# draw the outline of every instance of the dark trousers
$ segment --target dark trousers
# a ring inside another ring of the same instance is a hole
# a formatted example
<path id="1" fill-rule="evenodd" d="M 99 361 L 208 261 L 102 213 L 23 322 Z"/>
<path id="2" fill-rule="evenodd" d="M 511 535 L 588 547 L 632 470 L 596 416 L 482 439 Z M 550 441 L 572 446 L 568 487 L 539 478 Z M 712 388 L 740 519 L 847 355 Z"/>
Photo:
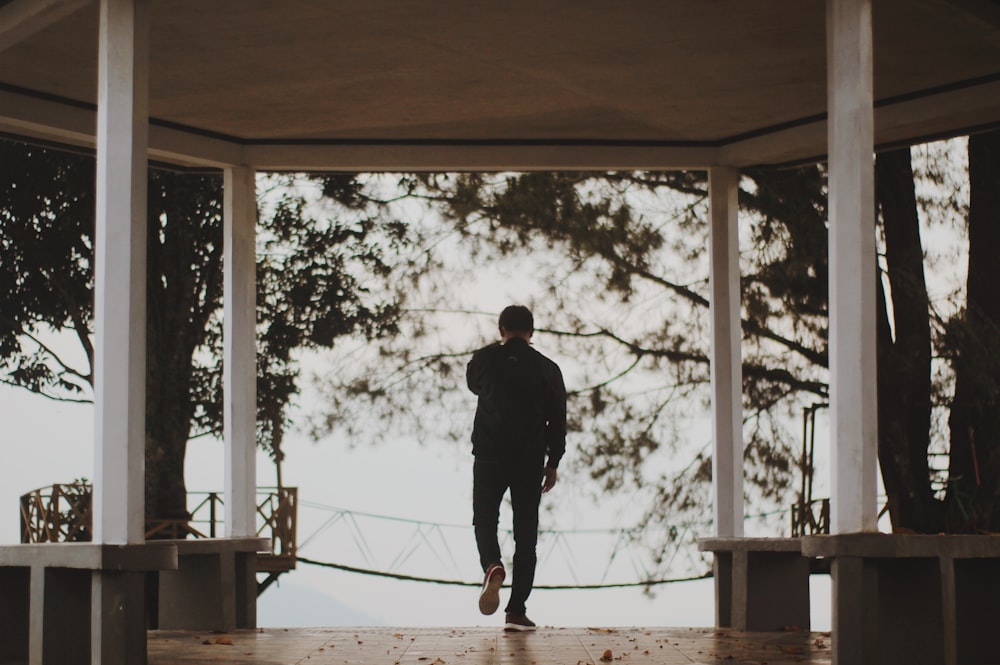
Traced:
<path id="1" fill-rule="evenodd" d="M 497 532 L 500 505 L 506 492 L 510 488 L 513 517 L 513 535 L 515 543 L 510 600 L 505 611 L 511 614 L 524 615 L 526 601 L 532 589 L 537 558 L 536 549 L 543 466 L 541 462 L 498 461 L 482 460 L 477 458 L 474 463 L 473 520 L 481 564 L 484 571 L 493 563 L 502 563 L 501 553 Z"/>

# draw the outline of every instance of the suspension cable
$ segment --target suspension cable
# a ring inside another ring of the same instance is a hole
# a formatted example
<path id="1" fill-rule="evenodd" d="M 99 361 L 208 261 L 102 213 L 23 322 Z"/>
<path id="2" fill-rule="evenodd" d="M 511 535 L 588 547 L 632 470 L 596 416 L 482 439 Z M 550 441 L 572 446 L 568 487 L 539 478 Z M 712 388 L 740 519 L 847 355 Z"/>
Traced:
<path id="1" fill-rule="evenodd" d="M 444 585 L 468 587 L 481 587 L 482 583 L 417 576 L 374 570 L 315 560 L 297 555 L 296 562 L 353 573 L 406 581 Z M 555 585 L 536 585 L 532 588 L 538 590 L 596 590 L 605 589 L 647 587 L 666 584 L 710 579 L 714 575 L 709 571 L 702 575 L 681 578 L 661 579 L 636 582 L 589 584 Z"/>

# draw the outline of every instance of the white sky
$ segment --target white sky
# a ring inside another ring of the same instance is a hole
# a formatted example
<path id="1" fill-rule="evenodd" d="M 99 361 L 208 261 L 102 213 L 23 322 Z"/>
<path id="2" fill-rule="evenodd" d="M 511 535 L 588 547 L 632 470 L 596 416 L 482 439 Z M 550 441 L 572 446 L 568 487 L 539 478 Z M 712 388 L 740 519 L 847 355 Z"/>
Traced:
<path id="1" fill-rule="evenodd" d="M 299 487 L 301 500 L 359 511 L 461 525 L 471 520 L 471 456 L 460 450 L 401 442 L 373 449 L 348 449 L 342 446 L 315 444 L 302 435 L 291 435 L 287 441 L 286 484 Z M 394 581 L 302 565 L 261 596 L 258 609 L 262 626 L 379 624 L 401 626 L 496 626 L 503 616 L 482 617 L 476 609 L 476 589 Z M 0 414 L 8 456 L 0 472 L 0 542 L 13 543 L 19 540 L 18 497 L 31 489 L 93 475 L 93 412 L 89 406 L 58 403 L 2 386 L 0 390 Z M 714 624 L 712 581 L 708 580 L 658 587 L 653 599 L 634 589 L 599 591 L 536 591 L 529 601 L 529 614 L 542 624 L 576 626 L 709 626 Z M 193 491 L 222 489 L 222 446 L 217 441 L 192 441 L 187 464 L 188 488 Z M 332 530 L 312 542 L 300 554 L 319 560 L 341 561 L 338 551 L 350 554 L 356 547 Z M 814 579 L 814 629 L 829 629 L 829 591 L 827 578 Z M 300 509 L 300 542 L 314 532 L 327 515 L 315 509 Z M 471 532 L 463 550 L 455 548 L 454 554 L 469 575 L 479 575 L 477 558 Z M 270 461 L 262 453 L 258 466 L 259 485 L 274 485 Z M 544 499 L 555 504 L 574 496 L 568 480 Z M 564 512 L 576 522 L 579 512 L 567 505 Z M 584 563 L 588 552 L 575 553 Z M 501 520 L 509 524 L 509 515 L 504 513 Z M 540 574 L 538 584 L 547 582 Z"/>
<path id="2" fill-rule="evenodd" d="M 298 486 L 302 503 L 334 505 L 349 510 L 442 523 L 467 524 L 471 521 L 471 456 L 467 448 L 446 443 L 421 445 L 403 439 L 377 447 L 350 447 L 335 440 L 316 443 L 294 430 L 286 437 L 285 485 Z M 302 565 L 261 596 L 259 608 L 260 623 L 272 626 L 378 624 L 404 626 L 435 626 L 496 625 L 503 618 L 479 616 L 476 606 L 477 590 L 381 579 Z M 7 456 L 0 470 L 0 542 L 13 543 L 19 541 L 18 496 L 35 488 L 93 476 L 93 423 L 91 407 L 51 401 L 0 385 L 0 419 Z M 708 580 L 657 587 L 652 598 L 635 589 L 599 591 L 536 591 L 529 601 L 529 614 L 541 624 L 576 626 L 614 625 L 711 626 L 714 622 L 712 581 Z M 565 476 L 544 502 L 552 509 L 551 526 L 561 528 L 619 527 L 624 497 L 612 498 L 599 509 L 583 498 L 582 480 Z M 221 491 L 223 450 L 218 441 L 196 440 L 189 445 L 186 480 L 190 491 Z M 509 302 L 530 302 L 517 294 L 525 285 L 505 274 L 462 283 L 463 301 L 476 303 L 475 310 L 499 312 Z M 330 528 L 300 552 L 311 559 L 340 562 L 357 554 L 357 547 L 345 532 Z M 480 575 L 471 529 L 466 540 L 449 541 L 460 568 L 456 571 L 432 571 L 430 576 L 473 579 Z M 813 629 L 828 630 L 830 623 L 828 578 L 813 577 Z M 300 543 L 313 534 L 330 514 L 304 505 L 299 514 Z M 569 553 L 585 576 L 603 565 L 606 549 L 598 554 L 582 548 Z M 821 411 L 818 424 L 817 467 L 828 468 L 827 420 Z M 274 470 L 266 455 L 259 454 L 258 485 L 274 485 Z M 963 280 L 962 258 L 941 265 L 953 283 Z M 371 537 L 378 557 L 391 557 L 402 546 L 392 542 L 382 543 Z M 817 496 L 823 496 L 827 481 L 824 473 L 817 475 Z M 536 583 L 545 584 L 550 573 L 541 565 Z M 301 402 L 307 405 L 317 399 L 306 387 Z M 469 395 L 469 427 L 474 402 Z M 509 514 L 504 512 L 501 524 L 509 524 Z M 395 538 L 409 538 L 407 530 Z M 544 339 L 537 345 L 545 353 Z"/>

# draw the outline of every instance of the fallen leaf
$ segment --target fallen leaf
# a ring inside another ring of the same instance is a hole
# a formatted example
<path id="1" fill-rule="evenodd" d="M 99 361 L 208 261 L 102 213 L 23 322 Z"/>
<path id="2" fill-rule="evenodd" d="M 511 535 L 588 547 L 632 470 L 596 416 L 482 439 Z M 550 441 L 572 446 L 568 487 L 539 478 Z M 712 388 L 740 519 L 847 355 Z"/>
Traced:
<path id="1" fill-rule="evenodd" d="M 224 636 L 216 639 L 214 644 L 223 645 L 227 645 L 232 646 L 233 642 L 231 638 Z"/>
<path id="2" fill-rule="evenodd" d="M 602 655 L 600 660 L 605 662 L 609 662 L 613 660 L 613 653 L 611 649 L 605 649 Z"/>

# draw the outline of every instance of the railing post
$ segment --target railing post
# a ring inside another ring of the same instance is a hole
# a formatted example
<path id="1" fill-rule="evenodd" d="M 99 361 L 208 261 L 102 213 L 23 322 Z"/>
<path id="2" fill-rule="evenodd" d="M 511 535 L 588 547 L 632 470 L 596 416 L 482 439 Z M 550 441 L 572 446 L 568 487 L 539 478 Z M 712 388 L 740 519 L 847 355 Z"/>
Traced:
<path id="1" fill-rule="evenodd" d="M 216 538 L 216 508 L 217 494 L 214 492 L 209 493 L 210 521 L 209 529 L 211 538 Z"/>

